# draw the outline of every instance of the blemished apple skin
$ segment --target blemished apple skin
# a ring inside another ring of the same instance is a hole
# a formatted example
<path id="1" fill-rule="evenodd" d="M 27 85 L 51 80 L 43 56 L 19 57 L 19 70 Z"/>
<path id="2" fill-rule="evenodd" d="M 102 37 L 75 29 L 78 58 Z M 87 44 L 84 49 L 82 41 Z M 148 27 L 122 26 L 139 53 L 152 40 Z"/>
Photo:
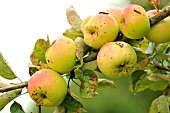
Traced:
<path id="1" fill-rule="evenodd" d="M 170 28 L 169 30 L 170 26 L 170 16 L 169 16 L 165 18 L 159 22 L 151 26 L 151 28 L 147 35 L 144 37 L 147 39 L 151 42 L 158 44 L 162 43 L 166 43 L 166 42 L 170 41 Z M 149 18 L 150 17 L 151 17 L 157 14 L 157 10 L 149 10 L 147 13 Z"/>
<path id="2" fill-rule="evenodd" d="M 138 39 L 142 38 L 149 32 L 150 28 L 150 24 L 149 19 L 144 8 L 139 5 L 135 4 L 133 4 L 126 6 L 122 11 L 121 16 L 120 25 L 119 23 L 120 29 L 124 35 L 128 38 L 133 39 Z"/>
<path id="3" fill-rule="evenodd" d="M 115 42 L 109 42 L 102 46 L 97 56 L 97 64 L 100 71 L 105 75 L 111 78 L 120 78 L 120 77 L 129 75 L 134 65 L 136 64 L 137 60 L 137 56 L 135 51 L 132 47 L 132 46 L 127 43 L 126 43 L 122 41 L 117 41 Z"/>
<path id="4" fill-rule="evenodd" d="M 105 12 L 107 12 L 113 16 L 116 20 L 119 25 L 121 17 L 122 9 L 122 8 L 115 6 L 114 7 L 110 7 L 106 9 L 105 8 Z"/>
<path id="5" fill-rule="evenodd" d="M 28 83 L 28 92 L 33 101 L 39 105 L 50 107 L 52 107 L 60 105 L 63 101 L 64 100 L 67 93 L 67 86 L 66 82 L 62 76 L 56 72 L 52 70 L 48 69 L 43 69 L 41 70 L 36 72 L 30 79 Z"/>
<path id="6" fill-rule="evenodd" d="M 71 71 L 75 65 L 76 61 L 76 46 L 75 42 L 71 39 L 64 36 L 61 36 L 57 38 L 50 46 L 47 50 L 45 55 L 46 59 L 46 61 L 49 67 L 54 70 L 62 74 L 67 73 Z"/>
<path id="7" fill-rule="evenodd" d="M 84 40 L 85 44 L 97 50 L 101 48 L 101 46 L 108 42 L 113 41 L 115 40 L 118 34 L 119 28 L 118 24 L 115 19 L 116 18 L 112 17 L 109 13 L 101 12 L 97 14 L 92 16 L 89 21 L 85 24 L 84 29 Z"/>

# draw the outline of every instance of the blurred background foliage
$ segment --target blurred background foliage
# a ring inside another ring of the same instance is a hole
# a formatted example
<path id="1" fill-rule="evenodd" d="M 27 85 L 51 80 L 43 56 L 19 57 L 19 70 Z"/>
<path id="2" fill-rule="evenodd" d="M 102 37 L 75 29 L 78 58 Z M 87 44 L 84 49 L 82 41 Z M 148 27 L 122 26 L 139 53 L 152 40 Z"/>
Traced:
<path id="1" fill-rule="evenodd" d="M 85 99 L 81 98 L 82 101 L 84 106 L 85 110 L 87 110 L 87 113 L 148 113 L 150 105 L 153 99 L 157 98 L 161 93 L 162 92 L 155 92 L 148 90 L 136 94 L 136 95 L 132 93 L 129 89 L 129 87 L 131 83 L 130 76 L 129 76 L 127 77 L 126 77 L 118 79 L 109 79 L 112 80 L 115 82 L 117 88 L 112 89 L 114 88 L 107 87 L 99 89 L 98 90 L 98 95 L 93 98 L 94 99 Z M 74 83 L 71 88 L 71 90 L 73 90 L 75 94 L 81 97 L 79 93 L 79 88 Z"/>

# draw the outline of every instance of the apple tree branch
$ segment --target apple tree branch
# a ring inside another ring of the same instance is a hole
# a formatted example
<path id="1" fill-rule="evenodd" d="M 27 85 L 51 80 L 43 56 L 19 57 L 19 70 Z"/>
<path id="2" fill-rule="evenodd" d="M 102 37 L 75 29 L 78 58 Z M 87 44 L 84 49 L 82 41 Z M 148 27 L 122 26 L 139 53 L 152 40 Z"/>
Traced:
<path id="1" fill-rule="evenodd" d="M 8 92 L 9 91 L 22 88 L 27 87 L 28 83 L 28 81 L 25 81 L 25 82 L 14 84 L 8 86 L 8 85 L 5 87 L 1 87 L 0 89 L 0 93 Z"/>

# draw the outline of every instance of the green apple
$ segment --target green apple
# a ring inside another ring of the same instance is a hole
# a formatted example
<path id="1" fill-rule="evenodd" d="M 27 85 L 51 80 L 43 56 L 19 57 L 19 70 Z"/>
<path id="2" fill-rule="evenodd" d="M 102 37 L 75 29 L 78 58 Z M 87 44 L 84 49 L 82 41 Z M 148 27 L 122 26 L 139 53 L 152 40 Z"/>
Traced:
<path id="1" fill-rule="evenodd" d="M 147 35 L 145 36 L 146 38 L 147 39 L 151 42 L 158 44 L 163 43 L 170 41 L 170 30 L 169 32 L 170 24 L 170 16 L 167 17 L 159 22 L 155 24 L 152 26 L 151 27 L 151 28 Z M 157 10 L 149 10 L 147 13 L 149 18 L 150 17 L 151 17 L 157 14 Z"/>
<path id="2" fill-rule="evenodd" d="M 138 39 L 142 38 L 149 32 L 150 28 L 150 24 L 149 19 L 145 10 L 142 6 L 136 4 L 132 4 L 130 5 L 129 5 L 124 8 L 123 9 L 121 15 L 120 25 L 120 29 L 124 35 L 128 38 L 133 39 Z"/>
<path id="3" fill-rule="evenodd" d="M 105 75 L 111 78 L 120 78 L 120 77 L 129 75 L 129 74 L 136 63 L 137 61 L 137 56 L 135 51 L 132 47 L 132 46 L 125 42 L 121 41 L 117 41 L 113 42 L 109 42 L 103 45 L 99 51 L 98 55 L 97 56 L 97 64 L 100 71 Z"/>
<path id="4" fill-rule="evenodd" d="M 66 82 L 62 76 L 56 72 L 50 69 L 43 69 L 38 71 L 37 71 L 30 79 L 28 82 L 28 92 L 33 101 L 39 105 L 52 107 L 60 105 L 63 101 L 64 100 L 67 93 L 67 86 Z"/>
<path id="5" fill-rule="evenodd" d="M 71 39 L 63 36 L 61 36 L 57 38 L 50 46 L 47 50 L 45 55 L 48 66 L 52 69 L 62 74 L 70 72 L 73 68 L 76 62 L 76 46 L 75 42 Z"/>
<path id="6" fill-rule="evenodd" d="M 106 9 L 105 8 L 105 12 L 107 12 L 113 16 L 116 20 L 119 25 L 121 17 L 122 9 L 122 8 L 115 6 L 114 7 L 110 7 Z"/>
<path id="7" fill-rule="evenodd" d="M 88 16 L 83 20 L 83 21 L 81 25 L 81 30 L 84 34 L 84 28 L 85 24 L 89 21 L 92 16 L 92 15 Z"/>
<path id="8" fill-rule="evenodd" d="M 84 42 L 89 46 L 97 50 L 101 48 L 101 46 L 108 42 L 113 41 L 115 40 L 118 34 L 119 28 L 118 24 L 113 16 L 112 17 L 109 13 L 101 12 L 97 14 L 92 16 L 86 24 L 85 23 L 84 30 Z"/>

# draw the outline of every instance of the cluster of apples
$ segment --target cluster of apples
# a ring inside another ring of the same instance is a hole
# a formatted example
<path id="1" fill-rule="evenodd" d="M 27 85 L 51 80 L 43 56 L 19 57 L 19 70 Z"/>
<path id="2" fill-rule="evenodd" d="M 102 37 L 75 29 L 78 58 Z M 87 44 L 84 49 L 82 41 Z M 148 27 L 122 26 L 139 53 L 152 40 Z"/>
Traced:
<path id="1" fill-rule="evenodd" d="M 122 9 L 123 8 L 115 7 L 109 8 L 104 11 L 99 13 L 95 15 L 89 16 L 85 18 L 81 26 L 81 29 L 84 34 L 84 41 L 86 44 L 94 49 L 99 50 L 99 52 L 97 56 L 97 64 L 100 71 L 105 75 L 112 78 L 118 78 L 120 77 L 129 75 L 130 72 L 137 61 L 137 56 L 135 51 L 130 44 L 127 43 L 123 41 L 116 41 L 117 36 L 120 31 L 122 32 L 125 37 L 132 39 L 138 39 L 142 38 L 147 35 L 150 29 L 150 24 L 149 19 L 146 12 L 144 8 L 140 6 L 135 4 L 131 4 Z"/>
<path id="2" fill-rule="evenodd" d="M 84 41 L 86 44 L 94 49 L 99 50 L 99 52 L 97 56 L 97 64 L 100 71 L 105 75 L 114 78 L 118 78 L 120 77 L 129 75 L 133 67 L 136 63 L 137 61 L 137 57 L 135 52 L 131 45 L 123 41 L 117 41 L 118 33 L 121 32 L 125 37 L 133 40 L 134 39 L 139 39 L 144 38 L 144 39 L 157 44 L 164 43 L 170 41 L 170 33 L 168 27 L 170 27 L 170 17 L 165 18 L 165 19 L 152 26 L 150 26 L 150 22 L 149 18 L 157 13 L 157 10 L 148 11 L 148 13 L 142 6 L 135 4 L 131 4 L 123 8 L 117 7 L 108 8 L 103 12 L 97 13 L 99 14 L 89 16 L 85 18 L 81 26 L 81 29 L 84 34 Z"/>
<path id="3" fill-rule="evenodd" d="M 75 42 L 71 39 L 63 36 L 60 36 L 50 45 L 45 54 L 46 61 L 49 67 L 48 69 L 41 69 L 33 74 L 28 83 L 28 92 L 30 96 L 38 105 L 54 107 L 60 105 L 64 100 L 67 93 L 67 84 L 65 80 L 61 75 L 69 72 L 72 70 L 76 62 L 76 46 Z"/>
<path id="4" fill-rule="evenodd" d="M 86 45 L 91 48 L 98 51 L 97 58 L 97 65 L 100 71 L 105 75 L 112 78 L 119 78 L 123 76 L 126 76 L 130 74 L 134 66 L 137 62 L 137 56 L 135 51 L 131 45 L 126 42 L 122 41 L 118 41 L 116 40 L 120 31 L 126 37 L 130 39 L 139 39 L 144 37 L 150 41 L 156 43 L 162 43 L 170 41 L 170 32 L 167 30 L 170 25 L 170 17 L 168 17 L 153 26 L 150 26 L 149 17 L 150 17 L 156 14 L 156 10 L 151 11 L 147 13 L 144 8 L 139 5 L 135 4 L 131 4 L 123 8 L 115 7 L 106 9 L 106 10 L 97 14 L 89 16 L 83 20 L 81 26 L 81 30 L 84 36 L 83 40 Z M 65 80 L 61 75 L 71 72 L 75 67 L 77 59 L 76 53 L 78 47 L 74 41 L 68 37 L 62 35 L 55 40 L 48 48 L 45 55 L 46 62 L 49 68 L 47 69 L 42 69 L 34 73 L 34 74 L 30 79 L 28 83 L 28 91 L 30 96 L 38 105 L 49 106 L 56 106 L 61 104 L 64 100 L 67 93 L 67 84 Z"/>

